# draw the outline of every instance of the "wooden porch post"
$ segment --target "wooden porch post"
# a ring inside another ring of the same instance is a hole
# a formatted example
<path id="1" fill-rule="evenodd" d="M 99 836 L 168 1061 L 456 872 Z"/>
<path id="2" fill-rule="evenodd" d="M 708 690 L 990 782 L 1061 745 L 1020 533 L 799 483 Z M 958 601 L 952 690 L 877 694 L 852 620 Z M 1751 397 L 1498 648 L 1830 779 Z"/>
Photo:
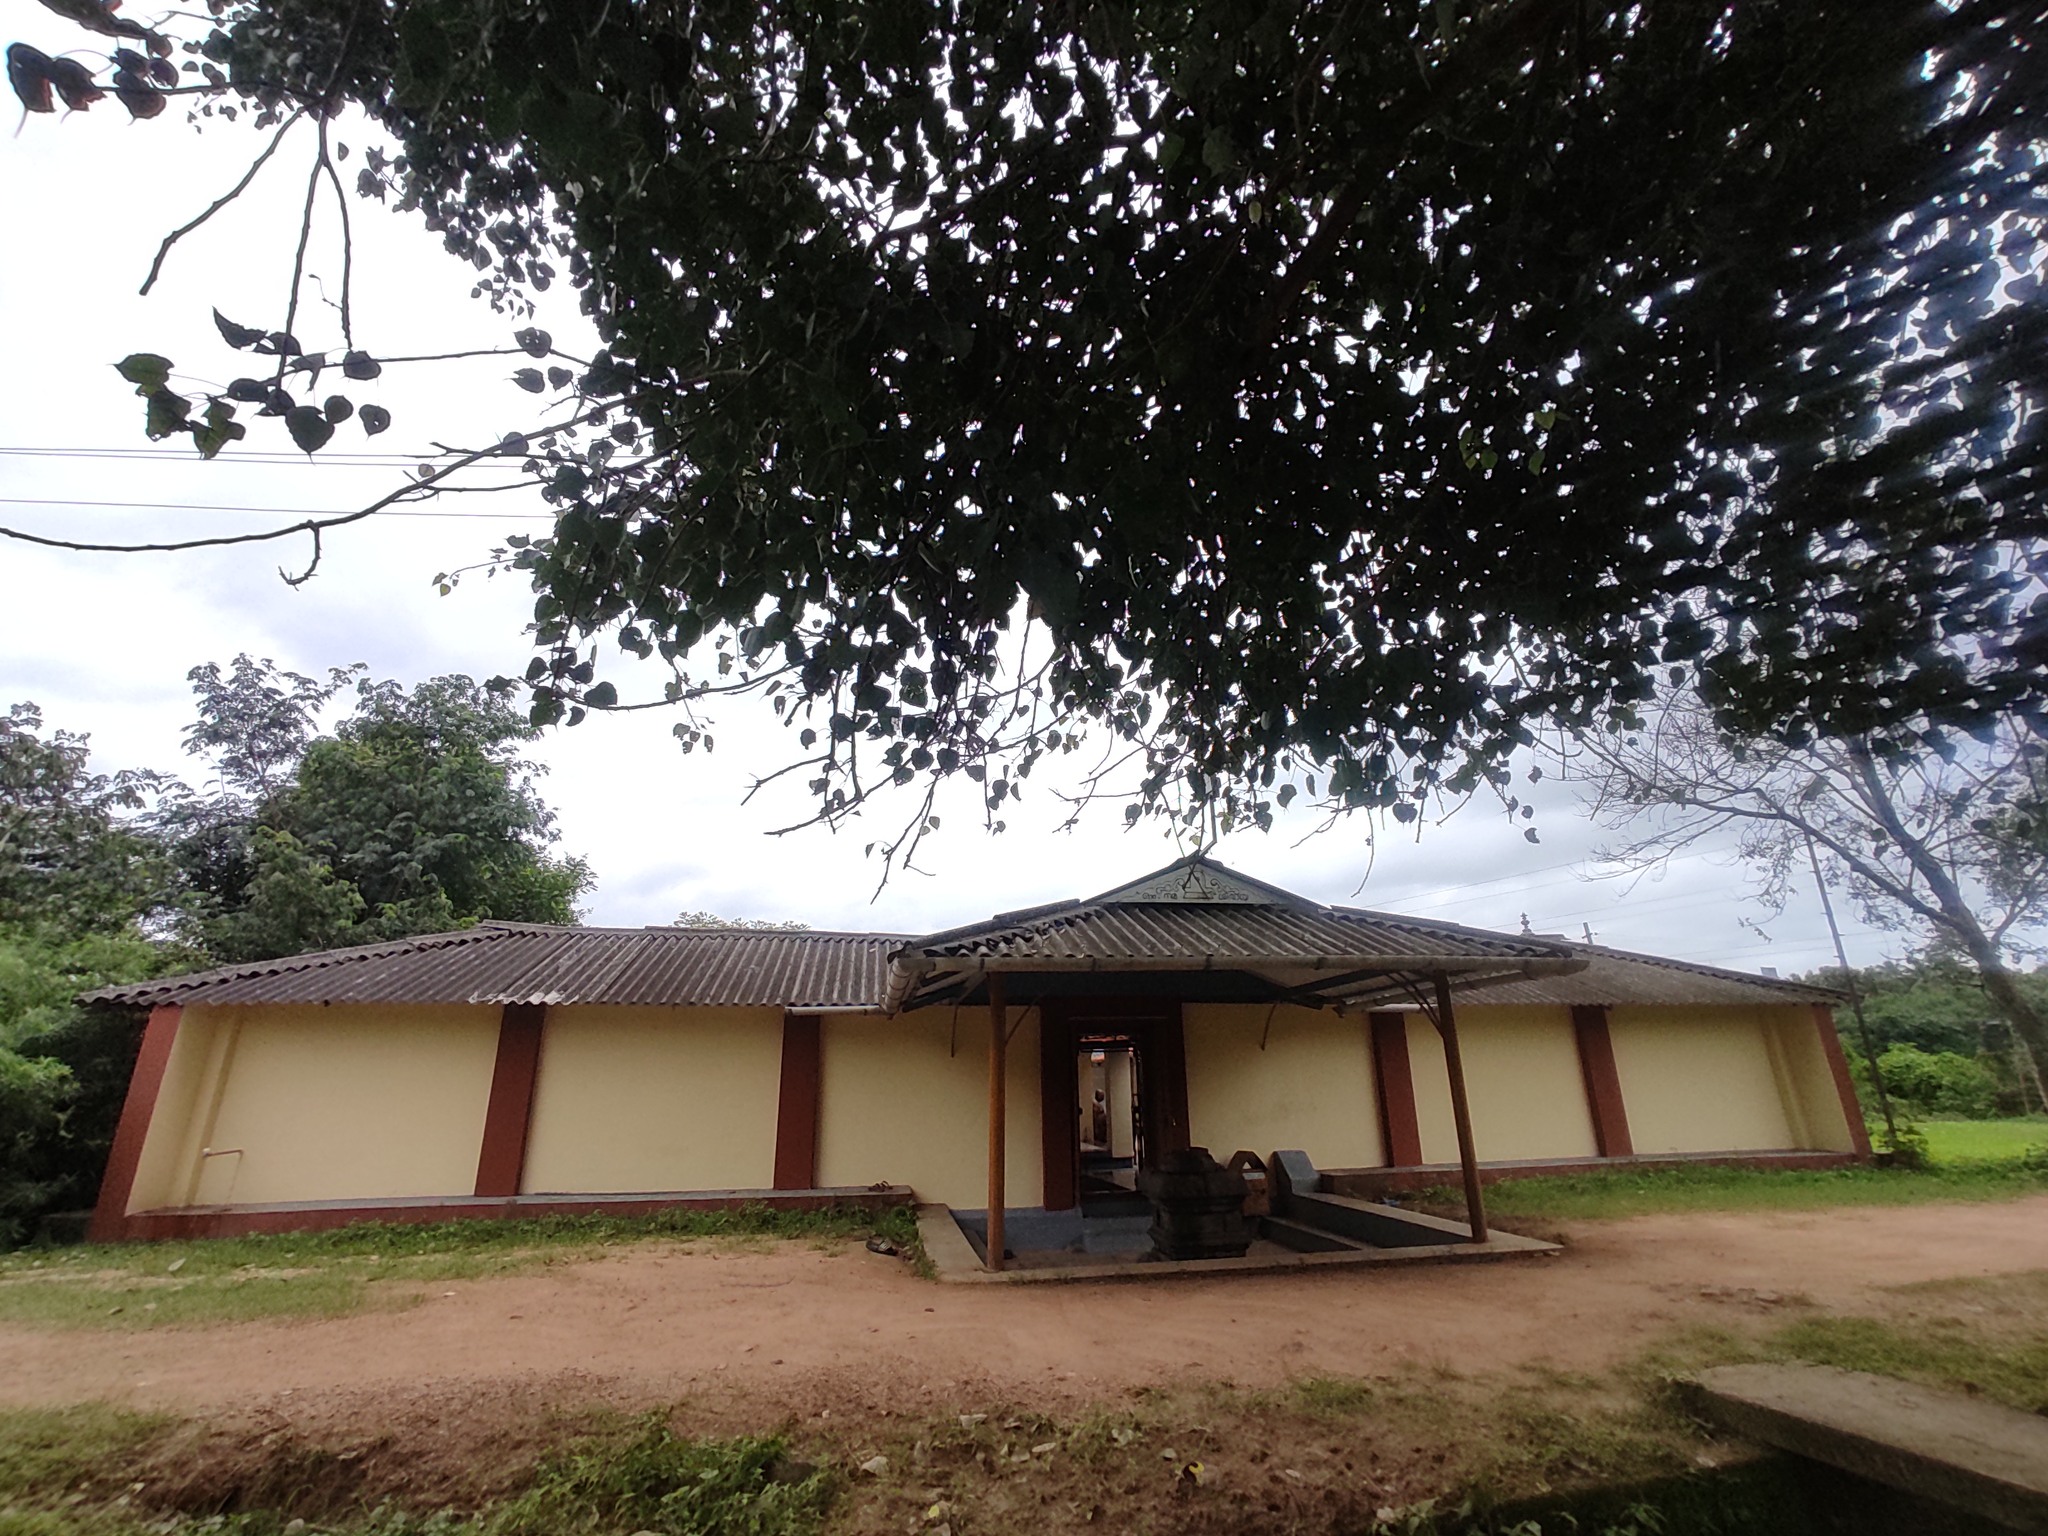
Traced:
<path id="1" fill-rule="evenodd" d="M 1439 972 L 1434 975 L 1439 1030 L 1442 1037 L 1469 1223 L 1473 1242 L 1484 1242 L 1489 1239 L 1472 1132 L 1466 1088 L 1449 982 L 1447 973 Z"/>
<path id="2" fill-rule="evenodd" d="M 990 1019 L 987 1250 L 986 1267 L 991 1271 L 1002 1271 L 1005 1246 L 1004 1209 L 1006 1194 L 1006 1075 L 1007 1017 L 1003 974 L 993 971 L 986 973 Z"/>

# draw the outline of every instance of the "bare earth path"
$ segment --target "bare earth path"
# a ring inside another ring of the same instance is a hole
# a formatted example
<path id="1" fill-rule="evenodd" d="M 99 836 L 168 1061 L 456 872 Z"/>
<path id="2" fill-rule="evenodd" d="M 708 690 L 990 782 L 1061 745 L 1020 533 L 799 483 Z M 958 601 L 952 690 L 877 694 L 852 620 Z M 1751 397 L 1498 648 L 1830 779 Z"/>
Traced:
<path id="1" fill-rule="evenodd" d="M 692 1399 L 768 1422 L 841 1406 L 906 1412 L 998 1402 L 1057 1411 L 1140 1387 L 1195 1379 L 1261 1386 L 1309 1375 L 1364 1376 L 1441 1363 L 1474 1373 L 1536 1364 L 1595 1371 L 1627 1358 L 1678 1326 L 1727 1320 L 1730 1307 L 1757 1307 L 1757 1291 L 1848 1310 L 1876 1303 L 1879 1289 L 1924 1280 L 2048 1268 L 2048 1195 L 2001 1203 L 1636 1218 L 1574 1227 L 1567 1254 L 1535 1261 L 1138 1284 L 1008 1287 L 942 1287 L 857 1247 L 772 1246 L 759 1251 L 634 1249 L 505 1278 L 451 1283 L 415 1307 L 318 1322 L 269 1322 L 140 1333 L 74 1333 L 0 1325 L 0 1405 L 100 1400 L 207 1415 L 254 1409 L 297 1427 L 363 1428 L 379 1414 L 498 1404 L 639 1406 Z"/>

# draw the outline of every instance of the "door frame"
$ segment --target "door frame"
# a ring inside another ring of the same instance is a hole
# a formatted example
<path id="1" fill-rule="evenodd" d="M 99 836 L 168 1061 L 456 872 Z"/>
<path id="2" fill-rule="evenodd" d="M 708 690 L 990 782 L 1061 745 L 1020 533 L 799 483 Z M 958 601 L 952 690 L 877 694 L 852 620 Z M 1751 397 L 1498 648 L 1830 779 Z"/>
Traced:
<path id="1" fill-rule="evenodd" d="M 1149 1157 L 1190 1146 L 1185 1048 L 1181 1002 L 1176 998 L 1074 997 L 1041 1000 L 1040 1010 L 1043 1209 L 1071 1210 L 1079 1206 L 1080 1147 L 1076 1063 L 1082 1035 L 1103 1033 L 1127 1037 L 1137 1053 L 1142 1090 L 1140 1098 L 1141 1136 Z"/>

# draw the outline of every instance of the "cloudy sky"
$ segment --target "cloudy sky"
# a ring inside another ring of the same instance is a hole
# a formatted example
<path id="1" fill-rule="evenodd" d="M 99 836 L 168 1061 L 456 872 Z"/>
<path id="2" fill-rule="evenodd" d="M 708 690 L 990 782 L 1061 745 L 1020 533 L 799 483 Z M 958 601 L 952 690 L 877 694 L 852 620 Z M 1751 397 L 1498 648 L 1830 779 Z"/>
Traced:
<path id="1" fill-rule="evenodd" d="M 221 384 L 230 359 L 207 317 L 214 304 L 243 325 L 279 326 L 312 139 L 288 140 L 249 195 L 174 249 L 150 298 L 136 295 L 158 241 L 232 187 L 263 141 L 247 128 L 218 124 L 197 135 L 174 114 L 132 125 L 111 99 L 85 114 L 33 117 L 0 145 L 0 176 L 16 214 L 0 260 L 7 366 L 0 374 L 0 524 L 63 537 L 131 541 L 249 532 L 310 512 L 348 511 L 388 491 L 433 443 L 472 446 L 535 424 L 536 400 L 509 383 L 512 359 L 394 370 L 374 388 L 396 424 L 373 442 L 352 421 L 310 462 L 269 422 L 213 463 L 143 437 L 142 404 L 109 365 L 133 351 L 170 356 L 186 389 Z M 52 724 L 91 733 L 97 767 L 156 766 L 198 776 L 178 742 L 190 714 L 189 668 L 247 652 L 306 673 L 356 661 L 404 683 L 455 671 L 479 677 L 524 670 L 530 595 L 515 580 L 469 578 L 441 597 L 435 575 L 479 562 L 506 535 L 545 527 L 539 500 L 524 492 L 459 498 L 331 535 L 318 576 L 295 590 L 278 573 L 304 567 L 306 540 L 157 555 L 80 555 L 0 542 L 0 703 L 34 699 Z M 985 834 L 968 784 L 938 806 L 945 824 L 920 855 L 921 873 L 899 874 L 877 893 L 878 864 L 862 850 L 911 810 L 887 801 L 852 830 L 772 835 L 807 811 L 799 789 L 743 801 L 754 776 L 786 762 L 788 743 L 765 709 L 740 701 L 715 716 L 716 753 L 682 756 L 658 714 L 598 718 L 536 745 L 566 850 L 588 857 L 599 877 L 586 917 L 607 925 L 664 922 L 683 909 L 803 920 L 817 927 L 925 931 L 1116 884 L 1184 851 L 1152 827 L 1126 833 L 1116 806 L 1100 808 L 1068 833 L 1057 781 L 1035 776 L 1001 836 Z M 1722 849 L 1693 853 L 1649 880 L 1600 879 L 1593 853 L 1611 835 L 1587 824 L 1562 786 L 1536 786 L 1538 844 L 1487 801 L 1414 832 L 1352 820 L 1320 833 L 1312 813 L 1225 840 L 1215 855 L 1251 874 L 1314 897 L 1514 930 L 1526 914 L 1534 927 L 1711 963 L 1795 973 L 1830 959 L 1825 929 L 1811 896 L 1759 930 L 1743 873 Z M 419 354 L 507 343 L 516 324 L 469 297 L 470 273 L 412 220 L 354 201 L 357 342 L 376 354 Z M 322 206 L 309 267 L 335 294 L 339 267 L 331 207 Z M 589 339 L 566 293 L 539 318 L 571 352 Z M 53 51 L 77 42 L 75 30 L 21 9 L 22 36 Z M 1851 928 L 1851 958 L 1863 963 L 1900 950 L 1899 937 Z M 334 313 L 318 307 L 297 329 L 309 347 L 329 343 Z M 628 695 L 635 675 L 623 657 L 614 675 Z M 360 125 L 339 134 L 361 152 Z"/>

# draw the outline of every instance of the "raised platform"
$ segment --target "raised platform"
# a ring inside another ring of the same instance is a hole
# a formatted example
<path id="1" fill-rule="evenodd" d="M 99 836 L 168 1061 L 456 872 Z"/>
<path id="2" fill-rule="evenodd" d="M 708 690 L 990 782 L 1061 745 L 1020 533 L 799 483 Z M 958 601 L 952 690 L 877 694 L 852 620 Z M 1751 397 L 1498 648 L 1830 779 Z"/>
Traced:
<path id="1" fill-rule="evenodd" d="M 920 1239 L 937 1279 L 948 1284 L 1029 1284 L 1119 1281 L 1291 1272 L 1308 1269 L 1381 1266 L 1422 1261 L 1473 1262 L 1559 1253 L 1557 1245 L 1494 1230 L 1486 1243 L 1473 1243 L 1464 1224 L 1386 1210 L 1385 1218 L 1396 1223 L 1418 1223 L 1405 1246 L 1372 1246 L 1319 1230 L 1313 1248 L 1286 1222 L 1264 1221 L 1267 1230 L 1251 1252 L 1240 1258 L 1167 1261 L 1149 1257 L 1149 1238 L 1140 1248 L 1124 1230 L 1092 1251 L 1084 1231 L 1079 1251 L 1030 1250 L 1016 1244 L 1048 1240 L 1054 1233 L 1043 1212 L 1005 1213 L 1014 1259 L 1000 1273 L 987 1270 L 980 1242 L 984 1213 L 956 1213 L 946 1205 L 928 1203 L 917 1206 Z"/>
<path id="2" fill-rule="evenodd" d="M 2048 1418 L 1888 1378 L 1818 1366 L 1757 1364 L 1712 1368 L 1677 1383 L 1691 1410 L 1751 1440 L 2015 1530 L 2048 1536 Z"/>
<path id="3" fill-rule="evenodd" d="M 913 1205 L 916 1197 L 909 1186 L 892 1185 L 879 1187 L 829 1187 L 799 1190 L 764 1189 L 596 1194 L 539 1193 L 506 1197 L 428 1197 L 365 1201 L 327 1201 L 188 1207 L 133 1212 L 122 1218 L 116 1242 L 227 1237 L 261 1233 L 320 1231 L 361 1223 L 426 1224 L 452 1221 L 598 1215 L 622 1217 L 652 1216 L 667 1211 L 738 1210 L 753 1207 L 788 1210 L 851 1208 L 876 1211 Z"/>

